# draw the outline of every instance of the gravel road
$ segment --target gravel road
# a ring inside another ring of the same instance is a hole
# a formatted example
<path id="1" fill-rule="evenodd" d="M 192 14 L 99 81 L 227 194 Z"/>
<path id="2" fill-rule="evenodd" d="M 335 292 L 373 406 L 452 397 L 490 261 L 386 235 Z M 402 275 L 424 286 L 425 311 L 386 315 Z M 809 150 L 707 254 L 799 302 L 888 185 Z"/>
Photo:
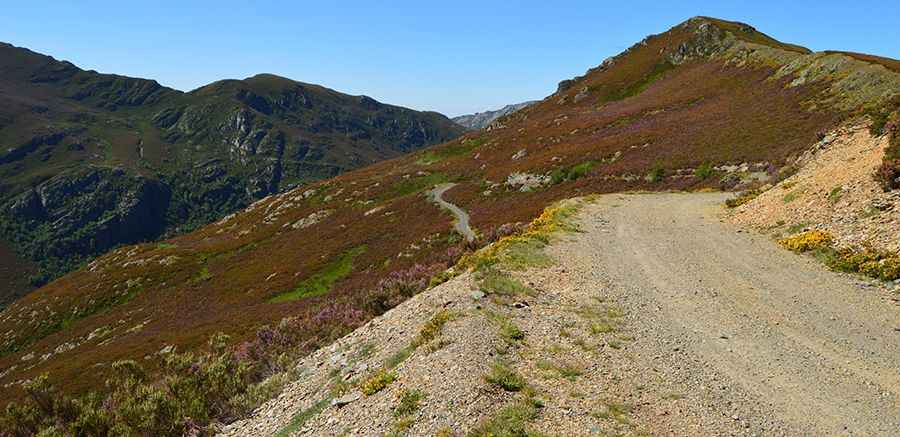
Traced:
<path id="1" fill-rule="evenodd" d="M 463 210 L 456 205 L 446 201 L 442 197 L 444 193 L 455 186 L 455 183 L 447 183 L 438 185 L 429 192 L 429 198 L 441 207 L 451 212 L 455 218 L 454 227 L 455 231 L 467 239 L 467 241 L 475 241 L 476 235 L 469 225 L 469 215 Z"/>
<path id="2" fill-rule="evenodd" d="M 634 341 L 627 347 L 628 363 L 622 369 L 622 382 L 610 390 L 626 391 L 638 386 L 650 395 L 640 396 L 639 420 L 656 435 L 682 435 L 686 433 L 768 435 L 900 435 L 900 307 L 895 296 L 882 287 L 862 279 L 830 272 L 814 260 L 785 251 L 764 235 L 743 232 L 721 221 L 723 194 L 606 195 L 582 213 L 583 234 L 552 249 L 568 271 L 590 281 L 599 294 L 624 308 Z M 657 401 L 665 393 L 677 393 L 678 405 Z"/>

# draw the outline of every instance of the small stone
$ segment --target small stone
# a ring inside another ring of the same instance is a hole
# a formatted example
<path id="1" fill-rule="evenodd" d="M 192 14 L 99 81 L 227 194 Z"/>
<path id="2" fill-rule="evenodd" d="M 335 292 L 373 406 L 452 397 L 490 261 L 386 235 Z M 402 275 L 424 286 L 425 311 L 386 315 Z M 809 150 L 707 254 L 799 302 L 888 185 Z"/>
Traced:
<path id="1" fill-rule="evenodd" d="M 483 299 L 486 295 L 483 291 L 479 290 L 475 290 L 470 293 L 470 297 L 474 300 L 478 300 Z"/>
<path id="2" fill-rule="evenodd" d="M 356 401 L 360 399 L 360 395 L 357 391 L 332 400 L 331 405 L 340 408 L 351 403 Z"/>

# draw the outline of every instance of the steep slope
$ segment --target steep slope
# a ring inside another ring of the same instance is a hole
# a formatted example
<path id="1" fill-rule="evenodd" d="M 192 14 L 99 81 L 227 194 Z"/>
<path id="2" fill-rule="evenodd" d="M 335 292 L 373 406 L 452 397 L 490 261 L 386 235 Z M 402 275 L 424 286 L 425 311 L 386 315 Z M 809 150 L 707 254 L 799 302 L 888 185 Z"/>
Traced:
<path id="1" fill-rule="evenodd" d="M 577 78 L 562 82 L 555 94 L 480 131 L 435 147 L 260 200 L 242 212 L 162 244 L 145 244 L 117 250 L 17 301 L 0 315 L 0 363 L 5 400 L 21 396 L 20 382 L 46 371 L 63 390 L 76 393 L 97 387 L 115 360 L 148 357 L 140 361 L 153 369 L 159 351 L 201 349 L 211 334 L 221 331 L 231 335 L 242 354 L 259 378 L 279 366 L 269 353 L 305 353 L 325 344 L 399 303 L 460 257 L 468 247 L 452 230 L 451 217 L 430 201 L 424 192 L 447 181 L 458 184 L 442 196 L 467 212 L 484 245 L 535 217 L 551 202 L 591 192 L 741 187 L 778 176 L 792 159 L 817 141 L 817 133 L 830 130 L 863 108 L 877 105 L 900 92 L 900 75 L 882 66 L 841 54 L 816 53 L 772 40 L 747 25 L 697 17 L 644 41 Z"/>
<path id="2" fill-rule="evenodd" d="M 0 43 L 0 225 L 0 232 L 25 256 L 41 263 L 43 275 L 35 278 L 37 283 L 56 276 L 113 247 L 194 229 L 267 195 L 456 137 L 462 130 L 444 116 L 382 104 L 365 96 L 349 96 L 321 87 L 270 75 L 217 82 L 186 94 L 163 87 L 153 81 L 84 71 L 69 63 Z"/>
<path id="3" fill-rule="evenodd" d="M 532 105 L 538 103 L 537 101 L 530 101 L 522 103 L 507 105 L 497 110 L 483 112 L 453 117 L 452 120 L 456 123 L 472 130 L 476 130 L 485 128 L 496 120 Z"/>

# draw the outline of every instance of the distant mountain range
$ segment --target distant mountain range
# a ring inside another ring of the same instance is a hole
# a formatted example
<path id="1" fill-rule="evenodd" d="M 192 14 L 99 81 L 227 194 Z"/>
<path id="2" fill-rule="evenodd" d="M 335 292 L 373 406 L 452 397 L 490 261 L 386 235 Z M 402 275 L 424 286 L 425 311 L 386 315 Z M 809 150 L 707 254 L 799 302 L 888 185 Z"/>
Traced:
<path id="1" fill-rule="evenodd" d="M 521 103 L 508 105 L 500 109 L 492 111 L 488 111 L 454 117 L 452 119 L 454 122 L 471 130 L 476 130 L 485 128 L 499 118 L 515 112 L 537 103 L 539 101 L 529 101 Z"/>
<path id="2" fill-rule="evenodd" d="M 0 42 L 0 236 L 23 257 L 38 263 L 40 270 L 32 281 L 41 284 L 120 244 L 145 241 L 190 230 L 235 211 L 267 195 L 455 138 L 464 130 L 439 113 L 415 111 L 268 74 L 237 80 L 222 80 L 186 93 L 162 86 L 154 81 L 82 70 L 67 62 Z M 0 308 L 9 295 L 20 294 L 21 290 L 0 290 Z"/>

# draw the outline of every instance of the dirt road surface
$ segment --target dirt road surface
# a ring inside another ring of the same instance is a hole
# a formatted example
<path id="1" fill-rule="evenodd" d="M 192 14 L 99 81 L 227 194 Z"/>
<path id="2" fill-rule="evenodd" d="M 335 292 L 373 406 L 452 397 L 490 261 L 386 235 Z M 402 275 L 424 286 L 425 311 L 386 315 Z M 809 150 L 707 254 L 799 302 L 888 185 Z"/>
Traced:
<path id="1" fill-rule="evenodd" d="M 635 340 L 628 348 L 631 355 L 630 384 L 643 386 L 653 398 L 671 392 L 684 399 L 678 413 L 656 408 L 657 417 L 646 415 L 640 419 L 655 434 L 682 435 L 692 429 L 707 434 L 734 433 L 743 428 L 747 433 L 766 435 L 900 435 L 900 309 L 895 296 L 865 280 L 830 272 L 814 260 L 782 250 L 766 236 L 741 232 L 720 222 L 722 194 L 666 194 L 656 195 L 607 196 L 583 211 L 583 235 L 554 248 L 563 266 L 592 283 L 604 297 L 623 307 Z"/>

